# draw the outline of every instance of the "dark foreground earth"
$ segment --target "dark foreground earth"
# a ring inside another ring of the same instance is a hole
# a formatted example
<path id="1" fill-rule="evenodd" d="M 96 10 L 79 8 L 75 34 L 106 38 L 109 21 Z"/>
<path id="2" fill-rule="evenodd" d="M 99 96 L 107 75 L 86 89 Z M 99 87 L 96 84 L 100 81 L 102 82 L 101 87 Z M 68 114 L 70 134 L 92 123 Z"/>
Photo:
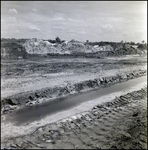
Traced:
<path id="1" fill-rule="evenodd" d="M 5 139 L 1 145 L 1 149 L 147 149 L 147 88 L 142 88 L 142 89 L 128 93 L 119 97 L 117 97 L 109 102 L 98 105 L 94 107 L 89 111 L 84 112 L 57 122 L 48 124 L 37 129 L 32 133 L 27 135 L 11 138 Z"/>

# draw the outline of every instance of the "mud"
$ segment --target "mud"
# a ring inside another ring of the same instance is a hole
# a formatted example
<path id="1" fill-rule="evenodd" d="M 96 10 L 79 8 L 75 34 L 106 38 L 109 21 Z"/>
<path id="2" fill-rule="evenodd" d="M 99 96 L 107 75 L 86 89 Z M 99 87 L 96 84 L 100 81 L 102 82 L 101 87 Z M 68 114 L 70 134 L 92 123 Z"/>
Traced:
<path id="1" fill-rule="evenodd" d="M 106 77 L 96 78 L 92 80 L 88 80 L 72 84 L 71 83 L 67 83 L 67 85 L 60 87 L 61 86 L 56 86 L 52 88 L 48 87 L 49 88 L 43 88 L 38 90 L 26 92 L 18 93 L 20 94 L 15 94 L 11 96 L 5 97 L 7 98 L 2 98 L 1 103 L 1 114 L 11 113 L 13 111 L 17 109 L 34 105 L 40 104 L 47 101 L 51 100 L 55 98 L 67 96 L 74 93 L 77 93 L 94 89 L 98 89 L 113 85 L 117 83 L 123 82 L 128 80 L 131 79 L 145 75 L 147 74 L 146 70 L 145 70 L 139 69 L 141 70 L 130 71 L 125 73 L 114 75 L 116 76 L 110 76 Z"/>
<path id="2" fill-rule="evenodd" d="M 109 102 L 94 106 L 91 110 L 63 119 L 53 123 L 47 124 L 44 126 L 38 128 L 32 133 L 27 135 L 10 138 L 5 139 L 1 144 L 2 149 L 63 149 L 147 149 L 147 89 L 146 87 L 139 90 L 128 93 L 119 97 L 117 97 Z"/>
<path id="3" fill-rule="evenodd" d="M 91 103 L 96 100 L 96 104 L 99 103 L 105 102 L 106 99 L 102 98 L 108 95 L 108 96 L 111 95 L 113 96 L 115 92 L 116 94 L 130 89 L 134 87 L 139 87 L 140 89 L 139 85 L 144 84 L 142 85 L 146 84 L 146 76 L 145 76 L 134 79 L 133 79 L 127 82 L 119 83 L 110 87 L 106 87 L 98 90 L 98 89 L 93 90 L 84 92 L 82 92 L 70 95 L 70 96 L 59 98 L 36 105 L 28 106 L 13 112 L 6 115 L 3 115 L 6 117 L 5 122 L 10 122 L 14 123 L 15 126 L 21 126 L 27 124 L 25 125 L 32 123 L 36 121 L 47 120 L 46 117 L 51 117 L 55 114 L 60 113 L 60 114 L 64 112 L 64 111 L 68 111 L 69 114 L 72 109 L 73 109 L 87 103 L 90 105 L 90 106 L 89 110 L 92 106 L 91 107 Z M 84 108 L 82 106 L 83 110 L 84 112 Z M 118 97 L 120 95 L 119 93 Z"/>

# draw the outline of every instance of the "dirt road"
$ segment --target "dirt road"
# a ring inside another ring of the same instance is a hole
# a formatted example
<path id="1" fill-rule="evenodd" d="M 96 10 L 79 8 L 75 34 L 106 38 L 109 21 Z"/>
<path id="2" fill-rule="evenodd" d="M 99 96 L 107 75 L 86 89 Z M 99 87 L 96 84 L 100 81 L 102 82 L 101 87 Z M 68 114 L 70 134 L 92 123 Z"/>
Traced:
<path id="1" fill-rule="evenodd" d="M 147 149 L 147 88 L 143 88 L 140 90 L 135 91 L 126 94 L 115 99 L 111 101 L 94 107 L 89 111 L 84 112 L 63 120 L 40 127 L 32 133 L 28 135 L 7 139 L 1 144 L 2 148 L 21 149 L 55 149 L 81 149 L 123 149 L 121 148 L 128 149 Z"/>

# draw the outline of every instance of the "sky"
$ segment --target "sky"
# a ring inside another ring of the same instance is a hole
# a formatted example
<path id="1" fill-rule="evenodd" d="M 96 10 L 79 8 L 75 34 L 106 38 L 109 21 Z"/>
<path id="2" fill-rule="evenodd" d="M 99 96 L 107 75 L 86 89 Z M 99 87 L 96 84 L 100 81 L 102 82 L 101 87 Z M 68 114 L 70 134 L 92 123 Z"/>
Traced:
<path id="1" fill-rule="evenodd" d="M 147 1 L 1 1 L 1 38 L 17 38 L 15 39 L 24 38 L 52 39 L 58 37 L 62 40 L 66 40 L 68 41 L 73 39 L 85 42 L 87 40 L 94 42 L 97 41 L 109 41 L 116 42 L 125 41 L 129 42 L 131 41 L 136 42 L 140 42 L 143 40 L 147 41 Z"/>

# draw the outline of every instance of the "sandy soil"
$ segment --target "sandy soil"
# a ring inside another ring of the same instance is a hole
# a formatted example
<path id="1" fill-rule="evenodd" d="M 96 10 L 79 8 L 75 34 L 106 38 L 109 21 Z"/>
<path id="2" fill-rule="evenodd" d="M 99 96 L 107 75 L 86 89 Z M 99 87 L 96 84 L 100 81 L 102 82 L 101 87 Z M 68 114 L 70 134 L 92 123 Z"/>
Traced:
<path id="1" fill-rule="evenodd" d="M 65 96 L 85 90 L 90 90 L 93 88 L 99 88 L 105 84 L 114 84 L 118 82 L 122 82 L 123 80 L 127 80 L 146 74 L 146 57 L 132 56 L 134 58 L 127 56 L 126 57 L 116 58 L 95 59 L 79 58 L 75 58 L 71 59 L 67 58 L 66 60 L 62 59 L 58 60 L 59 59 L 43 60 L 39 61 L 33 60 L 34 61 L 28 60 L 24 61 L 24 60 L 17 61 L 7 62 L 2 62 L 3 66 L 2 68 L 1 87 L 1 100 L 2 104 L 1 111 L 3 113 L 9 113 L 15 110 L 20 108 L 37 104 L 50 100 L 54 98 Z M 52 72 L 54 68 L 54 73 Z"/>
<path id="2" fill-rule="evenodd" d="M 126 91 L 118 92 L 107 95 L 99 99 L 100 103 L 97 101 L 90 101 L 82 104 L 70 110 L 66 110 L 45 118 L 39 121 L 31 122 L 33 123 L 18 126 L 6 120 L 5 115 L 1 115 L 1 136 L 2 140 L 1 145 L 2 148 L 19 149 L 37 148 L 44 149 L 51 148 L 55 149 L 60 148 L 66 149 L 73 148 L 82 148 L 113 149 L 122 149 L 120 148 L 129 149 L 147 149 L 147 143 L 146 141 L 147 137 L 146 131 L 147 117 L 147 111 L 146 107 L 147 102 L 146 95 L 147 94 L 146 90 L 140 90 L 140 89 L 147 85 L 145 83 L 131 89 L 127 89 Z M 112 76 L 141 69 L 146 70 L 147 69 L 146 62 L 146 57 L 142 58 L 138 57 L 135 58 L 131 57 L 119 58 L 108 58 L 108 63 L 105 59 L 101 64 L 96 60 L 92 62 L 86 59 L 87 63 L 82 63 L 78 59 L 76 65 L 71 66 L 70 62 L 73 63 L 73 60 L 68 60 L 70 65 L 66 68 L 65 61 L 61 62 L 57 68 L 54 68 L 56 63 L 52 66 L 49 62 L 31 62 L 30 67 L 28 62 L 14 62 L 14 64 L 8 63 L 2 63 L 4 66 L 2 70 L 1 98 L 6 98 L 11 96 L 15 98 L 15 94 L 24 93 L 28 91 L 36 91 L 47 87 L 64 86 L 70 83 L 71 84 L 77 83 L 88 80 L 103 77 Z M 58 72 L 51 72 L 53 68 Z M 57 70 L 63 67 L 63 71 Z M 46 66 L 51 65 L 48 70 Z M 138 92 L 131 92 L 135 90 L 139 90 Z M 120 98 L 114 99 L 116 95 Z M 20 72 L 16 69 L 22 70 Z M 119 96 L 124 95 L 122 98 Z M 33 70 L 29 68 L 35 68 Z M 133 94 L 127 94 L 129 92 Z M 107 102 L 103 104 L 101 102 Z"/>
<path id="3" fill-rule="evenodd" d="M 21 136 L 13 138 L 5 139 L 2 144 L 1 143 L 2 148 L 21 149 L 60 149 L 120 149 L 147 149 L 147 88 L 142 88 L 142 89 L 128 93 L 119 97 L 117 97 L 109 102 L 97 105 L 90 110 L 64 119 L 57 122 L 51 123 L 44 126 L 40 127 L 30 134 L 29 135 Z"/>
<path id="4" fill-rule="evenodd" d="M 145 69 L 147 68 L 146 63 L 147 60 L 146 57 L 141 57 L 138 55 L 134 56 L 114 57 L 113 57 L 102 59 L 92 59 L 82 58 L 68 59 L 70 58 L 64 59 L 39 60 L 30 61 L 32 60 L 27 60 L 23 61 L 23 60 L 18 61 L 4 62 L 2 60 L 1 79 L 1 98 L 5 98 L 9 96 L 23 92 L 32 91 L 48 87 L 63 86 L 64 86 L 68 83 L 74 84 L 74 83 L 87 80 L 98 78 L 106 76 L 112 76 L 118 74 L 120 74 L 134 70 Z"/>

